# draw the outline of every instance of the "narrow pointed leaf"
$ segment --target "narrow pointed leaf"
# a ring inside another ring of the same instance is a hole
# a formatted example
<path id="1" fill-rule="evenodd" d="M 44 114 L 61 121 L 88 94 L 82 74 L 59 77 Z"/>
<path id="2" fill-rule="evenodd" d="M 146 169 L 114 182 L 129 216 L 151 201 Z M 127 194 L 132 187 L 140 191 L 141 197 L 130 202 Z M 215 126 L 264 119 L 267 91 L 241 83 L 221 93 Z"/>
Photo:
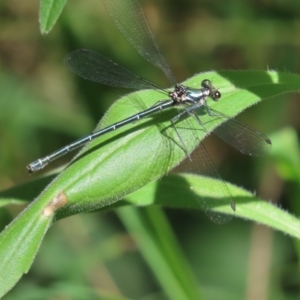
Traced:
<path id="1" fill-rule="evenodd" d="M 40 25 L 40 30 L 42 34 L 47 34 L 52 29 L 61 13 L 66 3 L 66 0 L 41 0 L 40 5 L 39 17 Z"/>
<path id="2" fill-rule="evenodd" d="M 215 187 L 216 179 L 188 174 L 181 174 L 180 176 L 176 175 L 170 175 L 165 177 L 161 180 L 152 183 L 126 197 L 126 200 L 119 202 L 119 204 L 136 205 L 142 206 L 155 205 L 171 207 L 195 209 L 199 209 L 199 204 L 195 199 L 194 194 L 201 196 L 211 197 L 211 201 L 215 203 L 215 210 L 221 212 L 226 211 L 223 197 L 216 192 Z M 292 215 L 278 207 L 270 201 L 265 201 L 256 196 L 252 193 L 232 184 L 227 183 L 236 204 L 236 211 L 232 213 L 234 217 L 238 217 L 256 222 L 265 225 L 289 235 L 300 240 L 300 221 L 298 217 Z M 199 189 L 189 190 L 189 186 L 195 186 Z M 199 218 L 201 217 L 199 213 Z"/>

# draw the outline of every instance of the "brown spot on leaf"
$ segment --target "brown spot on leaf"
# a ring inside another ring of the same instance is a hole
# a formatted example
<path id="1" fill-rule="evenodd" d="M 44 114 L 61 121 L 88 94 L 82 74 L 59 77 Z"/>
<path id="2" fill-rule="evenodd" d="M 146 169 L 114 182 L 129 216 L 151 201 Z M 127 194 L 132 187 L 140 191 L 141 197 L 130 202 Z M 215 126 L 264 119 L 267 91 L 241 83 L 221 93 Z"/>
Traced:
<path id="1" fill-rule="evenodd" d="M 57 194 L 50 202 L 45 208 L 43 211 L 43 215 L 47 217 L 51 216 L 56 210 L 63 206 L 67 204 L 68 200 L 65 194 L 66 193 L 60 192 L 62 193 Z"/>

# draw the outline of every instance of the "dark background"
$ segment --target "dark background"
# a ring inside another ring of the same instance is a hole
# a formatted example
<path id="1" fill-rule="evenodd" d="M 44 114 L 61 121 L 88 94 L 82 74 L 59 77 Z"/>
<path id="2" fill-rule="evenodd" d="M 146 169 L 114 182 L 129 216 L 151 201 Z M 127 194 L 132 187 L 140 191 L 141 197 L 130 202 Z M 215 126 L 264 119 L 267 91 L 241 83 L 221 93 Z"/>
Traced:
<path id="1" fill-rule="evenodd" d="M 2 190 L 30 180 L 25 167 L 30 162 L 92 131 L 112 102 L 128 91 L 98 85 L 81 79 L 70 73 L 63 65 L 63 58 L 68 52 L 80 48 L 90 48 L 113 59 L 138 74 L 164 86 L 169 86 L 161 71 L 152 66 L 136 53 L 118 31 L 109 18 L 100 0 L 82 1 L 69 1 L 53 30 L 46 36 L 40 35 L 38 19 L 38 1 L 20 1 L 13 0 L 0 3 L 0 186 Z M 146 0 L 141 1 L 162 52 L 179 82 L 197 73 L 210 70 L 254 69 L 263 70 L 273 69 L 280 71 L 299 73 L 300 35 L 300 4 L 298 0 L 278 1 L 254 1 Z M 213 224 L 200 212 L 166 210 L 170 221 L 201 287 L 211 299 L 300 299 L 300 281 L 297 254 L 298 243 L 290 238 L 259 225 L 235 219 L 228 225 L 220 226 Z M 152 299 L 164 299 L 160 294 L 160 287 L 114 213 L 97 213 L 72 217 L 59 222 L 51 229 L 44 242 L 33 267 L 6 299 L 15 299 L 26 291 L 54 292 L 61 283 L 66 289 L 75 283 L 89 290 L 101 289 L 123 294 L 131 299 L 144 299 L 145 295 L 155 294 Z M 280 178 L 272 158 L 254 159 L 242 155 L 216 139 L 209 139 L 207 146 L 216 165 L 224 179 L 252 191 L 256 191 L 263 199 L 277 201 L 284 209 L 292 210 L 290 191 L 294 186 Z M 289 95 L 266 101 L 248 110 L 238 118 L 244 122 L 269 135 L 288 126 L 293 127 L 299 134 L 299 95 Z M 0 224 L 4 227 L 22 208 L 11 206 L 1 211 Z M 72 155 L 58 161 L 54 166 L 58 166 L 69 160 Z"/>

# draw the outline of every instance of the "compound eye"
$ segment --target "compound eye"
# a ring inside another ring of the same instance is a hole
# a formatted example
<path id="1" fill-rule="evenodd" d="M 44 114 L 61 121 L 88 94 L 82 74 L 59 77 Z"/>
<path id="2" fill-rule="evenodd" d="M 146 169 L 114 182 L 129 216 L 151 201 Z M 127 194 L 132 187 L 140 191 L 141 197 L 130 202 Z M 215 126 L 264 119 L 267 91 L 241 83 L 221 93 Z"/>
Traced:
<path id="1" fill-rule="evenodd" d="M 220 99 L 221 97 L 221 93 L 219 91 L 215 91 L 212 97 L 214 101 L 215 100 L 216 101 Z"/>
<path id="2" fill-rule="evenodd" d="M 211 86 L 211 84 L 210 80 L 206 79 L 204 80 L 203 80 L 201 84 L 202 86 L 203 87 L 207 88 Z"/>

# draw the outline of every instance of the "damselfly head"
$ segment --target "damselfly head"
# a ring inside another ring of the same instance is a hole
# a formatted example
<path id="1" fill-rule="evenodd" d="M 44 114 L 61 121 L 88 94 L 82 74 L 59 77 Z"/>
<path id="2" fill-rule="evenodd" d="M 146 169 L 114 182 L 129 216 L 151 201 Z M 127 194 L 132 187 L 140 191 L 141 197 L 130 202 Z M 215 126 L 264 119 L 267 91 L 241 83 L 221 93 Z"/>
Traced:
<path id="1" fill-rule="evenodd" d="M 203 80 L 201 84 L 203 88 L 208 89 L 209 91 L 209 95 L 214 101 L 218 101 L 221 97 L 221 93 L 213 86 L 210 80 L 206 79 L 204 80 Z"/>

